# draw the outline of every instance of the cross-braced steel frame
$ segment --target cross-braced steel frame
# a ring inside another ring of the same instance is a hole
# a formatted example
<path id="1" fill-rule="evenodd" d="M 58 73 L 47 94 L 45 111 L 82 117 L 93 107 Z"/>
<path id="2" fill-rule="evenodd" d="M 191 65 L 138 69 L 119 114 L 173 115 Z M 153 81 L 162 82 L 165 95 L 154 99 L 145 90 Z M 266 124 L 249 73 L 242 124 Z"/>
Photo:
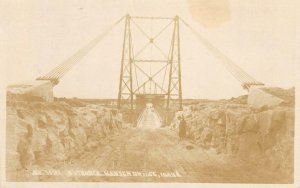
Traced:
<path id="1" fill-rule="evenodd" d="M 119 81 L 118 104 L 118 109 L 125 107 L 132 110 L 134 109 L 134 101 L 137 94 L 144 94 L 153 95 L 158 94 L 165 95 L 165 108 L 169 109 L 171 104 L 176 104 L 181 111 L 182 107 L 182 96 L 181 73 L 180 48 L 179 17 L 175 16 L 174 18 L 164 17 L 136 17 L 127 15 L 125 21 L 124 35 L 122 52 L 120 76 Z M 169 20 L 166 25 L 163 26 L 159 32 L 150 36 L 137 21 L 150 20 L 152 21 Z M 134 37 L 132 33 L 132 27 L 135 27 L 143 36 L 147 38 L 148 43 L 140 49 L 134 49 L 133 43 Z M 150 46 L 152 46 L 158 50 L 162 55 L 162 59 L 145 58 L 141 57 L 141 53 Z M 161 63 L 161 68 L 155 72 L 150 74 L 140 65 L 144 63 Z M 159 38 L 166 29 L 172 27 L 170 41 L 165 38 Z M 157 42 L 158 40 L 162 40 L 162 42 L 170 44 L 168 54 L 161 48 Z M 138 72 L 148 79 L 141 81 L 137 72 Z M 159 81 L 157 77 L 160 74 L 164 76 Z M 147 92 L 145 88 L 149 88 Z"/>

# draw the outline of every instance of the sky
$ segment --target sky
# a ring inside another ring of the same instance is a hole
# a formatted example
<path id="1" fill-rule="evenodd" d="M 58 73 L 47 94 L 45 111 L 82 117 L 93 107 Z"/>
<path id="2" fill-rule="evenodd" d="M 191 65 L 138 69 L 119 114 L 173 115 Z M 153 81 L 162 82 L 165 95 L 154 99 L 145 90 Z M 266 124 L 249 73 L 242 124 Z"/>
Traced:
<path id="1" fill-rule="evenodd" d="M 4 41 L 6 80 L 6 84 L 14 84 L 32 80 L 46 73 L 69 57 L 102 32 L 114 22 L 126 14 L 134 16 L 165 16 L 172 17 L 178 15 L 192 26 L 215 46 L 253 77 L 269 86 L 288 88 L 295 86 L 296 48 L 296 14 L 295 1 L 277 0 L 186 0 L 71 0 L 56 0 L 46 1 L 31 0 L 27 1 L 2 1 L 3 5 L 0 12 L 1 20 L 1 35 Z M 121 23 L 90 52 L 81 62 L 68 72 L 54 89 L 54 95 L 60 97 L 101 98 L 117 98 L 118 90 L 124 23 Z M 184 25 L 180 25 L 181 47 L 182 81 L 183 98 L 199 98 L 216 99 L 236 97 L 247 93 L 242 88 L 239 83 L 222 65 L 197 39 Z"/>

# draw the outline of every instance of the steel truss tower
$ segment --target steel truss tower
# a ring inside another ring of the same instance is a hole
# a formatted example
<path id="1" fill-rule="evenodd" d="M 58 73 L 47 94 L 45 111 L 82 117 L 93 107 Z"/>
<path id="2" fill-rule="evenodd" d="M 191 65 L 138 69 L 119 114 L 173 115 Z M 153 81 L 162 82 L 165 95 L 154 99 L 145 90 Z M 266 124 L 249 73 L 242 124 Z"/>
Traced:
<path id="1" fill-rule="evenodd" d="M 121 66 L 118 97 L 118 108 L 134 109 L 134 103 L 137 94 L 158 95 L 165 95 L 165 102 L 164 106 L 167 110 L 173 105 L 176 105 L 181 111 L 182 107 L 181 67 L 180 54 L 180 42 L 179 21 L 179 17 L 175 16 L 174 18 L 164 17 L 134 17 L 127 14 L 125 21 Z M 134 33 L 138 32 L 145 38 L 146 44 L 141 47 L 133 43 L 135 40 L 141 43 L 141 37 L 137 39 Z M 159 29 L 156 33 L 151 32 L 150 35 L 144 27 L 151 28 L 151 31 Z M 153 28 L 153 22 L 161 22 L 158 28 Z M 150 48 L 150 56 L 145 57 L 145 52 L 147 48 Z M 160 55 L 152 55 L 153 47 Z M 169 31 L 165 37 L 160 36 Z"/>

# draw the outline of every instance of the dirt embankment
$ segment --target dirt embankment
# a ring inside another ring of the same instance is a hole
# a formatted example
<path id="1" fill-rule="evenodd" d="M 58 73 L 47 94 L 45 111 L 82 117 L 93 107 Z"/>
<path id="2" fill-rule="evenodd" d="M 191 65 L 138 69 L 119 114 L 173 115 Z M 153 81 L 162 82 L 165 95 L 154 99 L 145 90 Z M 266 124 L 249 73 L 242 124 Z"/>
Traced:
<path id="1" fill-rule="evenodd" d="M 83 107 L 73 107 L 64 102 L 55 102 L 51 103 L 39 102 L 24 102 L 8 102 L 7 109 L 7 156 L 7 170 L 12 172 L 22 169 L 27 169 L 36 166 L 47 166 L 56 161 L 65 161 L 71 157 L 76 157 L 86 150 L 92 150 L 98 146 L 104 138 L 117 132 L 125 126 L 117 124 L 114 118 L 111 122 L 111 110 L 97 105 L 90 105 Z"/>
<path id="2" fill-rule="evenodd" d="M 230 155 L 248 163 L 261 166 L 266 169 L 274 171 L 281 171 L 288 174 L 293 174 L 294 128 L 294 119 L 295 113 L 293 107 L 284 107 L 280 106 L 272 108 L 268 108 L 264 107 L 259 109 L 254 109 L 242 104 L 236 104 L 211 102 L 213 103 L 198 104 L 190 106 L 190 111 L 186 110 L 187 133 L 187 137 L 196 144 L 208 150 L 215 150 L 216 153 Z M 172 126 L 176 127 L 179 123 L 175 121 Z"/>

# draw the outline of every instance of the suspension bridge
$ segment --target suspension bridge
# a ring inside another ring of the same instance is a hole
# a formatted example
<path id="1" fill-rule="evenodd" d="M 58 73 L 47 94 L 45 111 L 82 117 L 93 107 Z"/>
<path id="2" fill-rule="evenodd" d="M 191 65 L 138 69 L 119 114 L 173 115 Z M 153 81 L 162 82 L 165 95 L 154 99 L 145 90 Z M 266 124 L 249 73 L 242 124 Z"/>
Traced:
<path id="1" fill-rule="evenodd" d="M 140 113 L 143 112 L 147 103 L 152 103 L 154 107 L 159 113 L 168 112 L 171 107 L 175 107 L 182 111 L 182 93 L 181 70 L 184 65 L 181 61 L 180 44 L 181 37 L 180 32 L 180 27 L 186 27 L 198 40 L 201 44 L 207 48 L 232 75 L 238 81 L 245 90 L 249 90 L 251 86 L 258 85 L 265 85 L 261 82 L 256 80 L 242 69 L 228 57 L 206 39 L 199 32 L 183 19 L 179 16 L 171 17 L 145 17 L 125 15 L 114 23 L 97 37 L 81 48 L 73 55 L 46 74 L 37 78 L 37 80 L 47 80 L 52 82 L 53 86 L 57 85 L 64 75 L 83 59 L 90 51 L 108 35 L 110 34 L 113 29 L 121 24 L 124 24 L 123 45 L 121 56 L 121 65 L 119 78 L 118 107 L 120 109 L 124 108 L 132 110 L 136 110 Z M 155 28 L 153 29 L 153 22 L 156 22 Z M 142 45 L 140 41 L 146 41 Z M 151 27 L 149 27 L 151 21 Z"/>
<path id="2" fill-rule="evenodd" d="M 129 182 L 169 182 L 234 183 L 293 183 L 292 162 L 285 162 L 291 158 L 293 139 L 286 140 L 286 136 L 292 137 L 293 111 L 289 106 L 287 111 L 283 111 L 284 107 L 277 108 L 254 112 L 246 105 L 228 105 L 222 101 L 220 106 L 210 103 L 202 110 L 202 104 L 186 118 L 187 139 L 177 138 L 184 121 L 171 122 L 168 120 L 175 120 L 174 115 L 176 111 L 186 112 L 183 106 L 182 71 L 185 67 L 181 51 L 181 42 L 184 37 L 180 31 L 184 26 L 213 55 L 249 94 L 247 101 L 250 106 L 249 98 L 260 105 L 281 104 L 283 100 L 257 90 L 257 95 L 253 95 L 254 89 L 265 84 L 257 81 L 208 40 L 196 29 L 181 17 L 145 17 L 125 15 L 48 73 L 36 78 L 35 85 L 24 84 L 19 86 L 26 94 L 36 92 L 19 105 L 13 100 L 8 100 L 7 122 L 8 148 L 8 164 L 14 167 L 6 169 L 10 178 L 15 178 L 19 181 L 32 181 Z M 85 103 L 77 105 L 61 103 L 49 104 L 44 101 L 53 101 L 53 89 L 85 56 L 113 31 L 117 27 L 123 27 L 120 57 L 120 65 L 119 84 L 117 96 L 117 106 L 103 109 L 103 103 Z M 284 144 L 280 143 L 287 143 L 287 152 L 273 158 L 273 150 Z M 8 89 L 8 97 L 17 98 L 17 87 Z M 32 102 L 33 96 L 42 97 L 43 102 Z M 123 117 L 130 113 L 130 125 Z M 273 164 L 273 160 L 282 158 L 282 162 Z M 33 175 L 28 174 L 28 170 L 35 170 Z M 49 95 L 52 100 L 46 100 Z M 275 132 L 270 129 L 276 127 Z"/>

